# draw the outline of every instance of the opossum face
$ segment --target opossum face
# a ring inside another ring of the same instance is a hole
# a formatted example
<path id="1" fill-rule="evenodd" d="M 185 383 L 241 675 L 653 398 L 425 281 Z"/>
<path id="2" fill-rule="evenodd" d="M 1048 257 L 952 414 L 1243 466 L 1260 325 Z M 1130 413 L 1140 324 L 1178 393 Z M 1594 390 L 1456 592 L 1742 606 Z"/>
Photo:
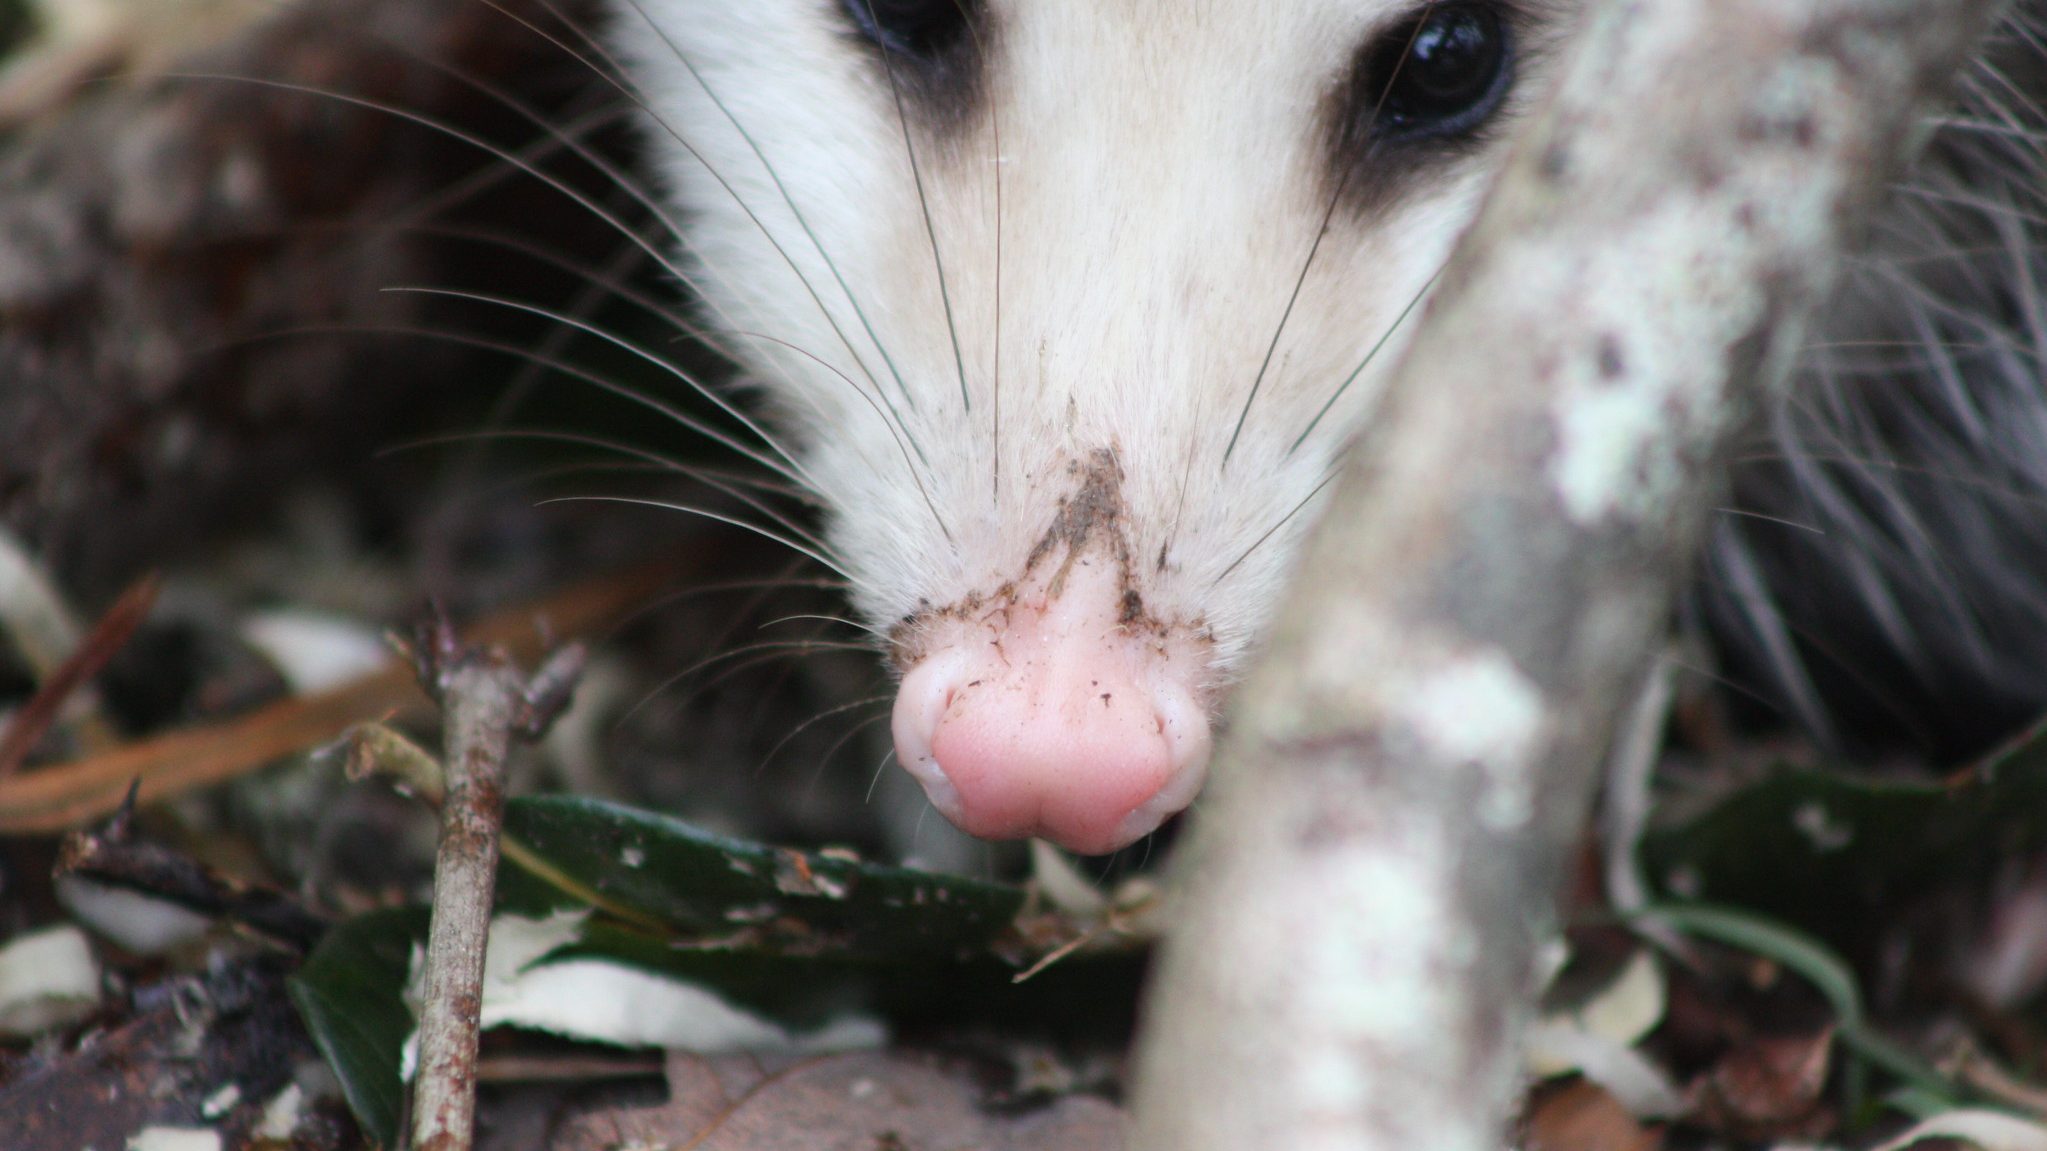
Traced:
<path id="1" fill-rule="evenodd" d="M 1042 835 L 1084 852 L 1108 851 L 1149 831 L 1199 790 L 1219 698 L 1259 639 L 1340 449 L 1369 413 L 1416 305 L 1476 206 L 1507 121 L 1525 105 L 1558 14 L 1506 0 L 637 0 L 620 28 L 688 225 L 682 238 L 712 321 L 736 335 L 801 477 L 827 506 L 830 553 L 903 676 L 893 722 L 898 756 L 948 817 L 978 836 Z"/>

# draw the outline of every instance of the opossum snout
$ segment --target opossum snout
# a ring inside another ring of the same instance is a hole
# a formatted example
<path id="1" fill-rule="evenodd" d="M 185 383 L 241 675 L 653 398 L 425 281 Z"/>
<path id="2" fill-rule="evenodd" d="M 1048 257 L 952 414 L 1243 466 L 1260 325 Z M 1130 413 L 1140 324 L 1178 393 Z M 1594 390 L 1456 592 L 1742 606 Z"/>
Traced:
<path id="1" fill-rule="evenodd" d="M 920 641 L 921 657 L 902 680 L 892 720 L 898 760 L 920 781 L 935 806 L 964 831 L 983 838 L 1043 837 L 1084 855 L 1109 852 L 1140 838 L 1192 801 L 1204 780 L 1211 730 L 1199 687 L 1208 675 L 1203 645 L 1162 633 L 1157 626 L 1133 620 L 1115 566 L 1097 556 L 1072 559 L 1051 579 L 1003 595 L 1001 603 L 934 625 Z"/>

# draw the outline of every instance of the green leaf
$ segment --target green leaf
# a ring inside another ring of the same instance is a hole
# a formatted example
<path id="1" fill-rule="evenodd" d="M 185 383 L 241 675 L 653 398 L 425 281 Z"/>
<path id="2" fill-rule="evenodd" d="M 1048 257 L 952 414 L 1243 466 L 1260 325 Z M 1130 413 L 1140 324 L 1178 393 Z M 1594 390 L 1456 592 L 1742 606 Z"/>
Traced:
<path id="1" fill-rule="evenodd" d="M 1640 855 L 1648 872 L 1667 890 L 1712 903 L 1743 906 L 1802 926 L 1840 949 L 1859 953 L 1895 909 L 1938 884 L 1981 882 L 2006 860 L 2047 848 L 2047 725 L 2041 726 L 1956 778 L 1910 782 L 1874 777 L 1868 772 L 1782 767 L 1761 781 L 1721 798 L 1702 814 L 1658 827 L 1643 839 Z"/>
<path id="2" fill-rule="evenodd" d="M 1916 1121 L 1922 1121 L 1954 1110 L 1957 1104 L 1950 1095 L 1926 1092 L 1914 1087 L 1907 1086 L 1898 1088 L 1883 1095 L 1882 1103 Z"/>
<path id="3" fill-rule="evenodd" d="M 422 907 L 369 912 L 333 929 L 288 984 L 289 993 L 313 1039 L 341 1083 L 347 1101 L 366 1134 L 384 1147 L 397 1147 L 405 1089 L 400 1073 L 401 1047 L 415 1024 L 402 996 L 414 940 L 425 936 L 429 913 Z"/>
<path id="4" fill-rule="evenodd" d="M 1047 1002 L 1085 1002 L 1069 983 L 1129 990 L 1137 964 L 1070 963 L 1066 973 L 1012 989 L 1013 966 L 996 961 L 991 951 L 1025 906 L 1025 893 L 1019 888 L 718 837 L 669 817 L 587 799 L 546 797 L 513 800 L 507 808 L 497 910 L 531 916 L 562 908 L 597 908 L 578 942 L 553 952 L 547 961 L 599 957 L 688 982 L 801 1031 L 852 1006 L 882 1007 L 906 1018 L 930 1011 L 1012 1009 L 1044 1021 Z M 425 908 L 367 914 L 333 930 L 290 984 L 294 1000 L 366 1132 L 387 1146 L 395 1146 L 405 1088 L 399 1077 L 401 1047 L 415 1024 L 401 997 L 414 941 L 426 935 Z"/>
<path id="5" fill-rule="evenodd" d="M 586 798 L 538 797 L 513 800 L 506 812 L 507 858 L 526 861 L 503 874 L 501 905 L 529 913 L 591 901 L 614 917 L 647 931 L 670 933 L 682 942 L 791 957 L 824 956 L 863 960 L 960 959 L 982 955 L 1023 909 L 1026 894 L 1015 887 L 868 862 L 837 855 L 763 846 L 705 832 L 679 820 Z"/>
<path id="6" fill-rule="evenodd" d="M 1681 931 L 1766 957 L 1804 977 L 1824 996 L 1842 1027 L 1859 1027 L 1865 1022 L 1860 992 L 1852 969 L 1829 949 L 1805 933 L 1752 912 L 1739 909 L 1694 904 L 1662 903 L 1645 908 L 1640 917 L 1665 922 Z"/>

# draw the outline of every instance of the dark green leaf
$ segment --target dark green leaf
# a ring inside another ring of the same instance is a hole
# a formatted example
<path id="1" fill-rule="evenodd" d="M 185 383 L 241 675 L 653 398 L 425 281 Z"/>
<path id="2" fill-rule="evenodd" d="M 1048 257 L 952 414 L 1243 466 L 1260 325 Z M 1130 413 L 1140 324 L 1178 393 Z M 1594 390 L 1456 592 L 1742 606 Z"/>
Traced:
<path id="1" fill-rule="evenodd" d="M 289 982 L 289 992 L 314 1041 L 341 1082 L 348 1103 L 367 1134 L 384 1147 L 397 1147 L 405 1087 L 400 1077 L 401 1048 L 414 1023 L 402 997 L 413 941 L 424 936 L 428 915 L 425 909 L 407 908 L 365 914 L 330 931 L 308 961 Z"/>
<path id="2" fill-rule="evenodd" d="M 962 958 L 982 954 L 1023 908 L 1024 892 L 1012 887 L 812 852 L 761 846 L 708 833 L 678 820 L 581 797 L 538 797 L 513 801 L 507 810 L 506 833 L 569 884 L 570 892 L 506 872 L 503 905 L 533 912 L 552 906 L 580 905 L 571 892 L 586 890 L 621 917 L 694 943 L 715 943 L 763 954 L 879 960 Z"/>
<path id="3" fill-rule="evenodd" d="M 1687 898 L 1747 907 L 1800 925 L 1838 947 L 1859 952 L 1873 926 L 1892 921 L 1898 908 L 1936 883 L 1977 882 L 2007 860 L 2047 847 L 2047 729 L 2038 729 L 1957 779 L 1906 783 L 1850 772 L 1788 767 L 1723 799 L 1702 814 L 1653 831 L 1642 843 L 1642 860 L 1660 885 Z"/>

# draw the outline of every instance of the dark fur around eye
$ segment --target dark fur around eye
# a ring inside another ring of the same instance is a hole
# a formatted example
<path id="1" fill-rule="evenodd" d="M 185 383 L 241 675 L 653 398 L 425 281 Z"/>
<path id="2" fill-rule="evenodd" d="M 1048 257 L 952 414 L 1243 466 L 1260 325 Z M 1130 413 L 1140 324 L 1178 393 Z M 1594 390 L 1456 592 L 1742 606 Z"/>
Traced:
<path id="1" fill-rule="evenodd" d="M 1515 75 L 1516 47 L 1512 24 L 1496 4 L 1477 0 L 1437 0 L 1408 19 L 1373 38 L 1359 54 L 1353 71 L 1349 132 L 1356 143 L 1385 146 L 1435 141 L 1453 141 L 1476 132 L 1488 123 L 1504 101 Z"/>
<path id="2" fill-rule="evenodd" d="M 1519 72 L 1552 41 L 1561 17 L 1549 0 L 1430 0 L 1375 31 L 1356 48 L 1346 71 L 1330 90 L 1322 111 L 1330 148 L 1329 176 L 1335 203 L 1354 215 L 1367 218 L 1399 188 L 1482 145 L 1504 118 Z"/>
<path id="3" fill-rule="evenodd" d="M 987 16 L 984 0 L 836 0 L 851 25 L 847 33 L 869 44 L 906 114 L 940 135 L 959 128 L 975 119 L 995 29 Z"/>
<path id="4" fill-rule="evenodd" d="M 914 62 L 933 62 L 960 49 L 973 35 L 980 0 L 839 0 L 859 32 L 883 50 Z"/>

